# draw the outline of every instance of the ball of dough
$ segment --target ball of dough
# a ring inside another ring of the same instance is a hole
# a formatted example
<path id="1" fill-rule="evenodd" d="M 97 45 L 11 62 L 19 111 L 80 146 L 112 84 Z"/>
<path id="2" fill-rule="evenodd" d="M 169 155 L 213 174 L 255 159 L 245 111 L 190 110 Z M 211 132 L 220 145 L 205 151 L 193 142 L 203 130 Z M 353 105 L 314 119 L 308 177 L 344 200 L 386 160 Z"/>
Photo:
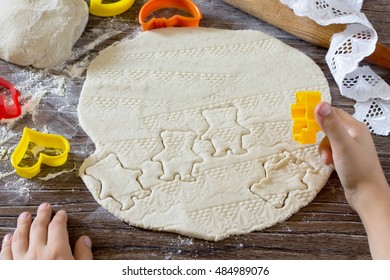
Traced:
<path id="1" fill-rule="evenodd" d="M 70 57 L 72 48 L 75 43 L 80 37 L 84 30 L 88 20 L 88 7 L 85 1 L 81 0 L 20 0 L 16 1 L 0 0 L 0 6 L 4 12 L 0 16 L 0 58 L 12 63 L 24 66 L 31 65 L 38 68 L 46 68 L 54 66 L 63 62 Z"/>

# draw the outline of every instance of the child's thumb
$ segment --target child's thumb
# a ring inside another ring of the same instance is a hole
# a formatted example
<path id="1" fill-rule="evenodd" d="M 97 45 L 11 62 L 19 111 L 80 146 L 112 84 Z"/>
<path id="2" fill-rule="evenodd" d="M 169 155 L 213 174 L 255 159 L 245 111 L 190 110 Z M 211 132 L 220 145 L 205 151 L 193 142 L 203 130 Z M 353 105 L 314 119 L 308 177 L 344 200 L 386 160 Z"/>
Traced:
<path id="1" fill-rule="evenodd" d="M 335 111 L 329 103 L 323 101 L 316 106 L 315 112 L 315 116 L 318 124 L 328 137 L 331 145 L 333 149 L 339 146 L 344 144 L 348 145 L 348 141 L 350 137 L 341 120 Z"/>

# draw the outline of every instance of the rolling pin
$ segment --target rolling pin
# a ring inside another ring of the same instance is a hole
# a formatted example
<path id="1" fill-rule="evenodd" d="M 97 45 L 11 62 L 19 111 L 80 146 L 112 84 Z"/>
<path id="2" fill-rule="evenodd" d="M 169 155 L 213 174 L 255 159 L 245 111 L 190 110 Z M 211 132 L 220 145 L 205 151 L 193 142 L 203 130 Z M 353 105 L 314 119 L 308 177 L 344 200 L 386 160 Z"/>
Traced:
<path id="1" fill-rule="evenodd" d="M 329 47 L 332 36 L 336 33 L 342 32 L 345 29 L 346 25 L 340 24 L 334 24 L 326 26 L 322 26 L 307 17 L 301 17 L 296 15 L 288 6 L 283 4 L 278 0 L 221 0 L 224 2 L 260 19 L 267 23 L 277 27 L 286 32 L 315 45 L 327 48 Z M 365 58 L 365 61 L 382 67 L 390 70 L 390 48 L 378 42 L 375 51 L 370 56 Z"/>

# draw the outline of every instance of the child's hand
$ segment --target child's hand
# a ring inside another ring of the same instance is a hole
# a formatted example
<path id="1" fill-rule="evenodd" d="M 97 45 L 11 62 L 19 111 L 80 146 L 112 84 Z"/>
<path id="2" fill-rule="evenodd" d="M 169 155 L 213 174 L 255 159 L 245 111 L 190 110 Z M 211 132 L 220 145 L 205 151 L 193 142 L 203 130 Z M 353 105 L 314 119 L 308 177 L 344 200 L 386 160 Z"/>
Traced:
<path id="1" fill-rule="evenodd" d="M 367 192 L 372 192 L 384 188 L 388 188 L 387 182 L 384 176 L 371 135 L 366 125 L 358 121 L 344 111 L 330 106 L 327 102 L 322 102 L 316 107 L 315 114 L 318 123 L 327 136 L 321 143 L 319 147 L 319 151 L 325 163 L 332 166 L 337 172 L 341 182 L 345 190 L 346 198 L 352 208 L 356 209 L 362 201 Z"/>
<path id="2" fill-rule="evenodd" d="M 41 260 L 58 259 L 92 259 L 92 255 L 91 248 L 92 246 L 90 238 L 85 236 L 79 238 L 75 245 L 73 255 L 70 247 L 67 228 L 67 213 L 63 210 L 58 211 L 51 219 L 52 211 L 51 205 L 47 203 L 43 203 L 38 207 L 36 219 L 32 220 L 31 213 L 25 212 L 20 214 L 17 223 L 17 228 L 13 234 L 8 234 L 4 237 L 0 254 L 0 259 L 4 260 L 21 259 L 37 259 Z"/>
<path id="3" fill-rule="evenodd" d="M 367 232 L 371 254 L 374 259 L 390 259 L 390 189 L 380 164 L 372 138 L 368 129 L 364 124 L 356 120 L 345 112 L 336 108 L 332 108 L 327 102 L 321 102 L 316 108 L 315 113 L 317 121 L 327 136 L 321 143 L 319 147 L 319 151 L 325 163 L 334 167 L 337 172 L 346 194 L 346 198 L 351 207 L 356 210 L 360 217 Z"/>

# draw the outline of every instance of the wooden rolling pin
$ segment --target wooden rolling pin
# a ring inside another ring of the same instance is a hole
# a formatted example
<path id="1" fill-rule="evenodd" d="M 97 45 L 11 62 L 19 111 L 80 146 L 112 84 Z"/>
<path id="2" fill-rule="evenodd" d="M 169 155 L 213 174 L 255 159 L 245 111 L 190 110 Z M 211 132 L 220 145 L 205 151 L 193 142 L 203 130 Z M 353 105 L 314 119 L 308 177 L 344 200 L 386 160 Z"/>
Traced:
<path id="1" fill-rule="evenodd" d="M 279 0 L 224 0 L 222 1 L 260 19 L 289 33 L 308 42 L 322 47 L 329 48 L 330 42 L 333 35 L 342 31 L 345 29 L 346 25 L 338 24 L 334 24 L 327 26 L 322 26 L 307 17 L 299 17 L 286 5 L 282 4 Z M 372 63 L 385 68 L 390 69 L 390 48 L 380 43 L 377 43 L 375 51 L 370 56 L 365 58 L 367 62 Z"/>

